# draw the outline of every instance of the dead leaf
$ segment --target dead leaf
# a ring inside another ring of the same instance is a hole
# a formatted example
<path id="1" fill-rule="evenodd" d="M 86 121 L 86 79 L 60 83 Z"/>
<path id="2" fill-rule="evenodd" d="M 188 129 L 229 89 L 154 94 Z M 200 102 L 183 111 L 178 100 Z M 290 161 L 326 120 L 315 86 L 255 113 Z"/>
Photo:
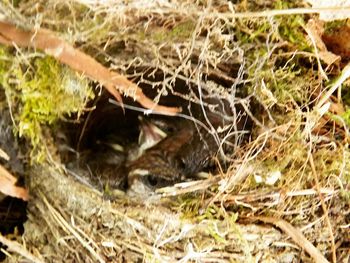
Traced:
<path id="1" fill-rule="evenodd" d="M 350 60 L 350 41 L 349 43 L 350 35 L 350 27 L 348 26 L 342 26 L 335 30 L 330 34 L 323 34 L 322 38 L 328 50 L 341 57 L 342 61 L 342 62 Z"/>
<path id="2" fill-rule="evenodd" d="M 35 31 L 27 31 L 17 28 L 14 25 L 0 21 L 0 43 L 8 45 L 16 45 L 22 47 L 30 47 L 44 51 L 46 54 L 54 56 L 60 62 L 67 65 L 73 69 L 82 73 L 91 79 L 98 82 L 102 85 L 121 103 L 122 99 L 119 92 L 136 100 L 144 107 L 166 115 L 174 115 L 181 110 L 180 108 L 161 106 L 156 104 L 149 98 L 144 95 L 140 87 L 123 76 L 117 73 L 112 71 L 105 67 L 90 56 L 75 48 L 65 41 L 55 36 L 54 32 L 44 29 L 39 29 Z"/>
<path id="3" fill-rule="evenodd" d="M 27 201 L 29 196 L 27 190 L 21 187 L 15 186 L 17 179 L 10 173 L 1 165 L 0 166 L 0 192 L 6 195 L 17 198 Z"/>
<path id="4" fill-rule="evenodd" d="M 331 99 L 333 98 L 333 100 L 330 104 L 329 112 L 330 112 L 337 115 L 341 115 L 345 113 L 344 105 L 340 102 L 336 100 L 334 96 L 332 96 Z"/>
<path id="5" fill-rule="evenodd" d="M 340 60 L 340 56 L 328 51 L 326 46 L 324 42 L 323 41 L 322 36 L 324 32 L 324 24 L 321 20 L 310 19 L 307 24 L 305 28 L 308 34 L 309 38 L 313 40 L 318 50 L 318 57 L 328 65 L 330 65 Z"/>

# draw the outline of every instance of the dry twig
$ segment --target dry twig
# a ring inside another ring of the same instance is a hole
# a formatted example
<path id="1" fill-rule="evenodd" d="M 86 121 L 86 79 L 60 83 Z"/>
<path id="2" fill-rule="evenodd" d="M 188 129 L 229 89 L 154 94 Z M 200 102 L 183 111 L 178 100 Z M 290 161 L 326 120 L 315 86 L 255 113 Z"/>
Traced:
<path id="1" fill-rule="evenodd" d="M 282 230 L 286 233 L 302 248 L 313 258 L 315 262 L 325 263 L 329 263 L 328 262 L 320 252 L 312 243 L 307 240 L 300 230 L 299 230 L 294 227 L 289 223 L 284 220 L 270 217 L 254 217 L 253 219 L 262 221 L 266 223 L 272 224 L 276 226 Z"/>

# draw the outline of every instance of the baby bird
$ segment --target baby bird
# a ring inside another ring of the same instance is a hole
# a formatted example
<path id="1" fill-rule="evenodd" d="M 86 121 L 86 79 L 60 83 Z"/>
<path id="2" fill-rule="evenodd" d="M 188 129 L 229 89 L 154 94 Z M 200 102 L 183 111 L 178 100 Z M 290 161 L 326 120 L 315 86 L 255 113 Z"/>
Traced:
<path id="1" fill-rule="evenodd" d="M 154 146 L 148 149 L 137 159 L 132 162 L 128 168 L 128 192 L 131 194 L 148 194 L 158 188 L 164 187 L 173 184 L 193 175 L 204 168 L 213 154 L 218 148 L 213 136 L 207 132 L 203 134 L 197 131 L 192 122 L 185 120 L 181 120 L 178 124 L 179 128 L 169 135 Z"/>

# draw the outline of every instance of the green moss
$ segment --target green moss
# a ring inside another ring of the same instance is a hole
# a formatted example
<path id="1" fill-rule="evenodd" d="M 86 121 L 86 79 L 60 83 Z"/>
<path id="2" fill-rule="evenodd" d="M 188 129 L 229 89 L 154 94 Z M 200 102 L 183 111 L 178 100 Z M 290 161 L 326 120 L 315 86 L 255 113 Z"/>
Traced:
<path id="1" fill-rule="evenodd" d="M 201 203 L 197 195 L 190 194 L 188 195 L 184 195 L 179 197 L 179 199 L 174 203 L 175 207 L 178 207 L 181 212 L 183 218 L 186 219 L 191 219 L 195 218 L 199 215 L 199 211 L 201 207 Z"/>
<path id="2" fill-rule="evenodd" d="M 279 16 L 268 19 L 240 20 L 235 35 L 240 46 L 246 50 L 245 59 L 248 75 L 247 79 L 252 79 L 251 85 L 246 85 L 250 93 L 255 93 L 261 101 L 269 100 L 273 98 L 267 96 L 266 92 L 270 92 L 276 103 L 284 104 L 292 100 L 298 103 L 303 103 L 307 102 L 312 82 L 315 83 L 315 76 L 313 68 L 309 66 L 313 64 L 312 59 L 303 57 L 305 56 L 296 52 L 301 51 L 311 51 L 312 48 L 307 40 L 307 35 L 303 28 L 304 24 L 304 20 L 303 16 L 289 15 L 291 16 Z"/>
<path id="3" fill-rule="evenodd" d="M 306 51 L 311 51 L 311 47 L 307 37 L 307 35 L 304 29 L 305 25 L 305 15 L 283 15 L 275 17 L 278 24 L 278 32 L 282 41 L 286 41 L 290 44 L 293 44 L 295 49 Z M 274 9 L 285 10 L 293 8 L 298 8 L 300 4 L 296 1 L 282 1 L 278 0 L 280 1 L 275 1 L 274 5 Z"/>
<path id="4" fill-rule="evenodd" d="M 266 45 L 265 45 L 267 38 L 270 45 L 274 43 L 288 43 L 288 48 L 292 49 L 291 51 L 299 50 L 306 51 L 310 51 L 311 47 L 309 42 L 307 39 L 307 35 L 304 29 L 305 22 L 303 16 L 299 15 L 290 15 L 286 16 L 278 16 L 268 19 L 244 19 L 238 20 L 237 28 L 235 34 L 235 36 L 241 44 L 256 43 L 256 48 L 261 46 L 266 49 Z"/>
<path id="5" fill-rule="evenodd" d="M 7 79 L 8 72 L 11 66 L 11 61 L 10 57 L 8 53 L 8 49 L 0 46 L 0 83 L 5 83 L 6 77 Z"/>
<path id="6" fill-rule="evenodd" d="M 325 34 L 330 34 L 334 32 L 334 31 L 339 29 L 340 27 L 345 26 L 349 26 L 350 24 L 350 22 L 347 20 L 333 20 L 335 21 L 330 21 L 325 23 L 324 26 L 324 30 Z"/>
<path id="7" fill-rule="evenodd" d="M 342 98 L 343 102 L 345 105 L 350 107 L 350 85 L 345 83 L 344 83 L 342 87 Z"/>
<path id="8" fill-rule="evenodd" d="M 189 39 L 194 31 L 195 25 L 193 21 L 185 21 L 185 22 L 175 25 L 172 29 L 160 28 L 157 30 L 153 30 L 148 33 L 140 33 L 140 37 L 144 39 L 152 39 L 155 43 L 170 42 L 174 42 Z"/>
<path id="9" fill-rule="evenodd" d="M 185 39 L 190 38 L 195 28 L 195 23 L 192 21 L 186 21 L 182 23 L 175 26 L 169 33 L 170 38 L 175 39 Z"/>
<path id="10" fill-rule="evenodd" d="M 304 51 L 311 51 L 311 47 L 309 42 L 307 39 L 307 35 L 304 29 L 305 24 L 303 16 L 299 15 L 290 15 L 286 16 L 282 16 L 277 18 L 279 21 L 279 25 L 278 30 L 280 35 L 282 39 L 283 40 L 287 41 L 295 46 L 296 49 Z"/>
<path id="11" fill-rule="evenodd" d="M 93 15 L 95 16 L 92 18 L 86 17 L 88 18 L 83 18 L 77 22 L 77 32 L 85 32 L 85 34 L 84 38 L 89 39 L 87 40 L 91 41 L 95 43 L 99 43 L 105 41 L 108 37 L 108 35 L 112 32 L 116 30 L 112 28 L 114 27 L 113 22 L 114 21 L 106 20 L 105 14 L 101 14 L 97 15 Z"/>
<path id="12" fill-rule="evenodd" d="M 341 116 L 347 125 L 350 127 L 350 109 L 347 109 Z"/>
<path id="13" fill-rule="evenodd" d="M 306 58 L 296 52 L 301 51 L 312 51 L 312 47 L 309 42 L 307 35 L 304 29 L 305 25 L 305 17 L 302 15 L 282 15 L 268 18 L 243 19 L 237 20 L 236 28 L 234 28 L 234 35 L 238 43 L 245 51 L 245 60 L 248 71 L 248 79 L 254 79 L 251 92 L 255 91 L 257 86 L 261 85 L 262 81 L 266 84 L 266 88 L 272 92 L 278 102 L 284 103 L 292 98 L 297 102 L 305 102 L 308 98 L 308 93 L 310 89 L 308 85 L 309 81 L 305 81 L 305 76 L 313 81 L 314 76 L 312 67 L 310 68 L 313 62 L 310 58 Z M 294 7 L 294 3 L 287 1 L 275 1 L 273 9 L 286 9 Z"/>
<path id="14" fill-rule="evenodd" d="M 278 152 L 261 162 L 261 170 L 266 172 L 276 170 L 281 171 L 282 176 L 278 182 L 273 186 L 281 187 L 291 185 L 290 182 L 295 182 L 300 180 L 298 187 L 302 189 L 314 184 L 315 177 L 314 176 L 313 171 L 308 161 L 309 155 L 309 148 L 301 143 L 301 137 L 300 140 L 291 141 L 290 143 L 280 148 Z M 319 181 L 323 182 L 332 176 L 337 176 L 343 173 L 349 169 L 348 164 L 346 164 L 344 168 L 344 160 L 348 160 L 342 155 L 344 154 L 342 149 L 338 150 L 323 148 L 312 154 Z"/>
<path id="15" fill-rule="evenodd" d="M 339 116 L 337 116 L 334 118 L 330 113 L 330 117 L 335 121 L 339 121 L 338 120 L 337 118 L 341 117 L 349 128 L 350 126 L 350 83 L 346 82 L 342 84 L 341 96 L 343 104 L 345 108 L 346 109 L 344 113 Z M 333 80 L 332 83 L 329 84 L 331 85 L 337 80 Z"/>
<path id="16" fill-rule="evenodd" d="M 17 121 L 18 125 L 17 129 L 20 136 L 23 136 L 29 139 L 33 147 L 32 156 L 35 160 L 42 160 L 44 148 L 43 142 L 44 137 L 42 129 L 42 125 L 48 125 L 52 124 L 57 120 L 66 116 L 70 116 L 74 113 L 80 114 L 84 109 L 86 102 L 94 96 L 92 90 L 89 86 L 87 80 L 61 65 L 53 57 L 37 57 L 27 60 L 14 56 L 5 49 L 0 49 L 1 60 L 0 61 L 1 85 L 5 90 L 7 95 L 14 107 L 15 120 Z M 28 61 L 25 65 L 23 61 Z"/>
<path id="17" fill-rule="evenodd" d="M 350 127 L 350 87 L 349 83 L 344 83 L 342 87 L 342 98 L 344 105 L 346 109 L 346 110 L 340 117 L 344 120 L 348 127 Z"/>
<path id="18" fill-rule="evenodd" d="M 255 43 L 256 44 L 260 47 L 261 43 L 261 40 L 266 39 L 267 34 L 268 34 L 273 31 L 272 30 L 271 31 L 272 27 L 271 21 L 270 21 L 266 19 L 238 19 L 237 22 L 236 28 L 230 30 L 234 30 L 234 35 L 237 40 L 241 45 L 244 44 L 251 44 Z"/>
<path id="19" fill-rule="evenodd" d="M 228 244 L 228 241 L 218 233 L 217 229 L 215 229 L 215 225 L 213 224 L 212 226 L 208 227 L 207 232 L 208 230 L 208 233 L 212 236 L 214 240 L 218 243 Z"/>
<path id="20" fill-rule="evenodd" d="M 256 72 L 256 76 L 257 82 L 264 83 L 263 85 L 260 84 L 256 90 L 256 94 L 262 102 L 267 105 L 273 102 L 270 100 L 275 100 L 276 103 L 280 104 L 284 104 L 291 101 L 291 99 L 298 103 L 302 104 L 307 102 L 308 100 L 309 93 L 312 88 L 313 83 L 315 82 L 313 72 L 312 70 L 307 70 L 300 67 L 295 64 L 292 64 L 288 67 L 281 67 L 273 69 L 273 65 L 271 68 L 266 67 L 266 69 Z M 271 95 L 268 93 L 271 92 Z"/>

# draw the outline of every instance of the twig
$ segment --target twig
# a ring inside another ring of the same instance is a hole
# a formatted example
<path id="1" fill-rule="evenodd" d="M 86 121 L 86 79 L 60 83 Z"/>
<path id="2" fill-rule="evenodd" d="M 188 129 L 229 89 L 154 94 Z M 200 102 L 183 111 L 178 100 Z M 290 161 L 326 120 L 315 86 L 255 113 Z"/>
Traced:
<path id="1" fill-rule="evenodd" d="M 305 238 L 301 231 L 296 228 L 289 223 L 284 220 L 270 217 L 254 217 L 250 219 L 257 220 L 259 220 L 276 226 L 282 230 L 292 238 L 294 242 L 295 242 L 309 254 L 314 260 L 314 262 L 325 263 L 329 263 L 327 260 L 313 244 Z"/>

